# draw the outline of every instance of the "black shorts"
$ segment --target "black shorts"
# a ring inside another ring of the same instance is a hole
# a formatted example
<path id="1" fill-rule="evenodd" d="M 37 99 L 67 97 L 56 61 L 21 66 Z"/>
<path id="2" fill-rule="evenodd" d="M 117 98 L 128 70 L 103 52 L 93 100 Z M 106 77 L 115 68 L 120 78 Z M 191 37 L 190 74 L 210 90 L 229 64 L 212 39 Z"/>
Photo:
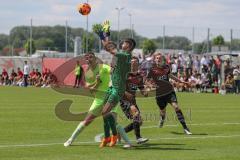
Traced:
<path id="1" fill-rule="evenodd" d="M 164 96 L 156 97 L 156 101 L 158 105 L 161 110 L 165 108 L 169 102 L 170 103 L 176 102 L 177 104 L 177 100 L 176 93 L 174 92 L 172 92 Z"/>
<path id="2" fill-rule="evenodd" d="M 135 105 L 135 106 L 139 113 L 140 113 L 140 111 L 136 103 L 132 103 L 128 101 L 124 100 L 120 100 L 120 106 L 125 115 L 128 119 L 133 119 L 133 117 L 130 110 L 132 110 L 129 108 L 133 105 Z"/>

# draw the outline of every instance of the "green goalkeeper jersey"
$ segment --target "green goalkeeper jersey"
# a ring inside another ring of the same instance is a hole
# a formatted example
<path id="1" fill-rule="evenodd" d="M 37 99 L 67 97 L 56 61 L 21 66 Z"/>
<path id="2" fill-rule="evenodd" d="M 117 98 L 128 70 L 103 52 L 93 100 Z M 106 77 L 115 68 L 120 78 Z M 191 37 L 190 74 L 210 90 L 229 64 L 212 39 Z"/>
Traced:
<path id="1" fill-rule="evenodd" d="M 112 87 L 115 88 L 120 95 L 124 93 L 126 88 L 126 82 L 127 76 L 130 71 L 131 67 L 131 60 L 132 56 L 128 52 L 120 51 L 121 52 L 117 52 L 117 54 L 115 56 L 115 64 L 114 69 L 111 76 L 112 83 Z"/>

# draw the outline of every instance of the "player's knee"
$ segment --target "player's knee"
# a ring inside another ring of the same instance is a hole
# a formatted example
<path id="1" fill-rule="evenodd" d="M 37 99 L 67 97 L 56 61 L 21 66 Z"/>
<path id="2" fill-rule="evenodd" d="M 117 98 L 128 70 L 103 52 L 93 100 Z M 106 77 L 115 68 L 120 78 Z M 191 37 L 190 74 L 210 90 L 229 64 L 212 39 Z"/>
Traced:
<path id="1" fill-rule="evenodd" d="M 177 107 L 174 107 L 176 112 L 179 111 L 180 111 L 180 110 L 179 106 L 175 106 Z"/>
<path id="2" fill-rule="evenodd" d="M 91 122 L 89 120 L 85 120 L 83 122 L 82 120 L 82 124 L 85 126 L 88 126 Z"/>

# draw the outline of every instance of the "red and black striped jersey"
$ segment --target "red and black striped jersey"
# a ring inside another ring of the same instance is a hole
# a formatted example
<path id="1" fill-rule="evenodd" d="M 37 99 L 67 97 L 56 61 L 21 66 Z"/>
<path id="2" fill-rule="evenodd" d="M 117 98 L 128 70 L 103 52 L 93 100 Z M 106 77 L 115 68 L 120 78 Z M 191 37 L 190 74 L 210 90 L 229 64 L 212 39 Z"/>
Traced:
<path id="1" fill-rule="evenodd" d="M 136 94 L 137 89 L 141 89 L 140 90 L 144 89 L 143 76 L 139 73 L 133 74 L 135 73 L 129 73 L 128 76 L 126 84 L 126 91 L 134 95 Z"/>
<path id="2" fill-rule="evenodd" d="M 173 92 L 173 88 L 170 82 L 169 81 L 170 67 L 167 65 L 163 65 L 165 66 L 157 67 L 155 64 L 150 70 L 147 76 L 147 78 L 152 79 L 156 85 L 156 89 L 157 93 L 162 93 L 167 92 L 172 90 Z"/>

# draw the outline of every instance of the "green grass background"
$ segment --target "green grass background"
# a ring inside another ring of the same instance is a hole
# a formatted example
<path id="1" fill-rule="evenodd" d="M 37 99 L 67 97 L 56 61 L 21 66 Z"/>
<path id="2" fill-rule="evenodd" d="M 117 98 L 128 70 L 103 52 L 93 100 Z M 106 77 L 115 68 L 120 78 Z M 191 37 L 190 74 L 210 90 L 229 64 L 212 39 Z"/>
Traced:
<path id="1" fill-rule="evenodd" d="M 94 136 L 99 133 L 103 132 L 103 126 L 101 117 L 97 119 L 77 138 L 77 142 L 71 147 L 65 148 L 63 144 L 71 134 L 79 122 L 66 122 L 59 119 L 55 116 L 54 108 L 57 103 L 64 99 L 68 99 L 74 102 L 71 108 L 72 112 L 80 112 L 88 110 L 89 106 L 91 105 L 92 99 L 88 97 L 66 95 L 58 93 L 49 88 L 49 89 L 36 88 L 0 87 L 0 160 L 11 160 L 15 159 L 26 160 L 89 160 L 109 160 L 121 159 L 138 160 L 155 159 L 170 160 L 240 160 L 240 95 L 234 95 L 197 94 L 187 93 L 177 93 L 179 103 L 182 109 L 191 130 L 194 134 L 190 136 L 184 135 L 183 131 L 176 118 L 172 108 L 168 105 L 168 118 L 164 127 L 162 129 L 155 127 L 158 123 L 158 116 L 159 112 L 154 98 L 141 98 L 137 100 L 145 121 L 141 132 L 144 137 L 150 138 L 150 142 L 145 145 L 137 145 L 132 149 L 127 150 L 123 149 L 121 145 L 111 148 L 107 147 L 102 149 L 98 147 L 99 143 L 80 143 L 83 142 L 94 142 Z M 130 122 L 123 119 L 124 115 L 120 114 L 119 123 L 125 125 Z M 129 133 L 129 137 L 133 140 L 135 140 L 133 133 Z"/>

